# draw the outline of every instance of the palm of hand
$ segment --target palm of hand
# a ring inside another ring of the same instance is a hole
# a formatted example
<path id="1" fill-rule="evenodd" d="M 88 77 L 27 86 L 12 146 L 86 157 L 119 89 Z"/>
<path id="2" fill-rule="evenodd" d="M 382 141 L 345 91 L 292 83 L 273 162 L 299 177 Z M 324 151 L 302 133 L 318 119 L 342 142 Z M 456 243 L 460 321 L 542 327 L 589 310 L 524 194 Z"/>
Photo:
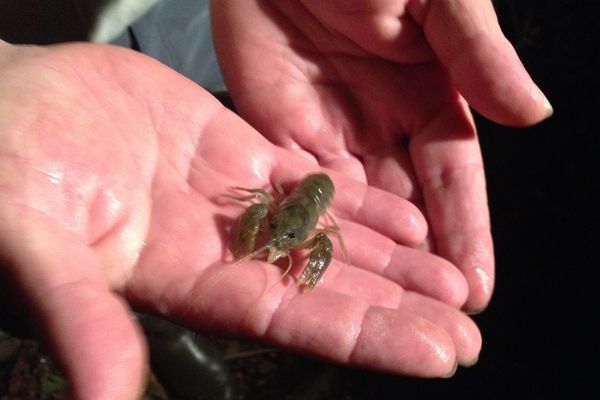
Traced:
<path id="1" fill-rule="evenodd" d="M 281 285 L 266 294 L 265 290 L 281 275 L 277 267 L 249 262 L 215 280 L 227 262 L 225 255 L 228 244 L 227 223 L 240 213 L 240 206 L 218 200 L 230 185 L 264 187 L 275 179 L 298 179 L 318 164 L 273 146 L 195 85 L 144 57 L 129 52 L 103 47 L 77 45 L 47 50 L 28 50 L 7 65 L 0 109 L 3 133 L 8 135 L 2 153 L 2 191 L 3 246 L 16 267 L 16 279 L 28 293 L 81 394 L 100 393 L 108 389 L 132 392 L 140 378 L 143 349 L 122 301 L 108 290 L 120 290 L 131 303 L 171 316 L 192 326 L 258 337 L 339 362 L 347 362 L 404 373 L 435 376 L 450 373 L 455 362 L 471 363 L 480 348 L 480 335 L 470 319 L 434 298 L 459 306 L 466 296 L 465 283 L 449 264 L 434 256 L 399 245 L 422 241 L 425 231 L 420 214 L 406 202 L 343 177 L 335 177 L 339 195 L 334 205 L 354 264 L 346 268 L 335 260 L 321 288 L 300 296 L 293 285 Z M 385 226 L 389 212 L 404 224 Z M 362 201 L 381 207 L 360 207 Z M 72 312 L 75 303 L 85 312 Z"/>

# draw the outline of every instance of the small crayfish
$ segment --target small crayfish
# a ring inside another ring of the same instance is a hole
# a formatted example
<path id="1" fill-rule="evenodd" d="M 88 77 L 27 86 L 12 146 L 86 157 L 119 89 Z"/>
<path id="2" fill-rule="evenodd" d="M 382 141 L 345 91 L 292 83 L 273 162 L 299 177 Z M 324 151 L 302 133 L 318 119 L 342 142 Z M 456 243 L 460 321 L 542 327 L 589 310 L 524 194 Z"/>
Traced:
<path id="1" fill-rule="evenodd" d="M 323 173 L 309 174 L 296 185 L 288 196 L 283 196 L 282 190 L 278 190 L 281 200 L 276 200 L 274 196 L 263 189 L 249 189 L 236 187 L 232 189 L 251 193 L 245 196 L 226 196 L 238 200 L 259 200 L 247 208 L 240 218 L 238 230 L 233 246 L 233 253 L 238 262 L 246 261 L 263 252 L 268 251 L 267 262 L 273 263 L 283 257 L 288 257 L 288 267 L 281 278 L 285 277 L 292 267 L 292 258 L 289 252 L 293 249 L 310 249 L 308 261 L 298 281 L 298 286 L 304 291 L 314 288 L 323 276 L 332 259 L 333 245 L 326 233 L 336 234 L 347 261 L 347 253 L 337 226 L 330 215 L 326 211 L 334 195 L 335 190 L 331 178 Z M 263 246 L 255 250 L 256 243 L 260 233 L 266 231 L 267 235 Z M 322 214 L 332 222 L 322 228 L 316 228 Z"/>

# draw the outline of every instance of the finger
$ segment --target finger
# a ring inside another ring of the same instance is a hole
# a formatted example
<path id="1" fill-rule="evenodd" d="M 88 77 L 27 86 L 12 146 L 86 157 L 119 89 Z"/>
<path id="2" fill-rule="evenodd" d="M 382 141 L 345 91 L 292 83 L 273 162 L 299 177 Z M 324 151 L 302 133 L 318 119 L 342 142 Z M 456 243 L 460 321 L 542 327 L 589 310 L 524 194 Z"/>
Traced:
<path id="1" fill-rule="evenodd" d="M 259 272 L 256 268 L 263 263 L 250 262 L 242 266 L 236 271 L 237 279 L 225 279 L 209 290 L 203 290 L 200 285 L 186 296 L 189 303 L 172 310 L 174 316 L 199 329 L 208 329 L 260 338 L 286 348 L 335 362 L 356 365 L 401 374 L 436 377 L 449 375 L 455 370 L 455 352 L 453 339 L 444 329 L 428 320 L 407 310 L 397 310 L 386 307 L 372 306 L 361 297 L 319 287 L 303 295 L 293 286 L 286 288 L 279 286 L 267 292 L 274 276 L 262 273 L 273 269 L 268 268 Z"/>
<path id="2" fill-rule="evenodd" d="M 411 245 L 422 243 L 427 234 L 427 224 L 421 212 L 410 202 L 388 192 L 340 176 L 335 180 L 337 195 L 333 203 L 334 210 L 344 217 L 367 226 L 400 243 Z"/>
<path id="3" fill-rule="evenodd" d="M 225 112 L 221 117 L 231 123 L 228 138 L 228 146 L 223 146 L 222 139 L 218 141 L 212 140 L 208 134 L 201 142 L 197 151 L 202 162 L 209 161 L 213 169 L 232 177 L 244 177 L 244 183 L 240 185 L 252 187 L 268 179 L 277 184 L 300 181 L 309 171 L 317 169 L 317 165 L 292 151 L 274 147 L 262 139 L 246 124 L 230 113 Z M 421 212 L 410 202 L 385 191 L 371 187 L 332 171 L 328 171 L 335 184 L 336 193 L 332 207 L 342 216 L 367 225 L 398 242 L 411 245 L 421 243 L 427 235 L 427 225 Z M 204 175 L 196 173 L 194 168 L 189 175 L 194 182 L 197 176 L 205 179 Z M 247 160 L 248 165 L 244 166 L 240 160 Z M 196 171 L 204 171 L 201 165 Z M 212 135 L 221 139 L 223 135 Z M 232 165 L 240 166 L 232 169 Z"/>
<path id="4" fill-rule="evenodd" d="M 39 334 L 47 339 L 51 348 L 66 370 L 71 386 L 74 399 L 124 399 L 135 398 L 140 392 L 144 378 L 145 351 L 141 337 L 131 319 L 126 306 L 118 297 L 111 293 L 96 261 L 87 247 L 82 245 L 70 235 L 59 228 L 47 225 L 45 219 L 28 216 L 27 220 L 33 224 L 26 228 L 2 229 L 2 252 L 10 262 L 16 282 L 22 287 L 40 324 Z M 18 242 L 12 238 L 19 238 Z"/>
<path id="5" fill-rule="evenodd" d="M 410 202 L 386 191 L 362 183 L 337 172 L 328 170 L 327 172 L 334 182 L 335 192 L 332 208 L 336 217 L 343 218 L 366 226 L 399 243 L 410 245 L 415 245 L 423 242 L 427 235 L 427 223 L 421 211 Z M 291 167 L 287 164 L 281 164 L 278 168 L 278 174 L 283 177 L 285 181 L 299 181 L 304 177 L 307 171 Z M 294 155 L 290 151 L 289 158 Z"/>
<path id="6" fill-rule="evenodd" d="M 509 125 L 532 125 L 552 115 L 551 105 L 541 91 L 534 83 L 519 59 L 514 49 L 501 31 L 491 1 L 469 0 L 410 2 L 409 6 L 412 15 L 420 22 L 435 53 L 448 70 L 457 89 L 477 111 L 496 122 Z"/>
<path id="7" fill-rule="evenodd" d="M 382 276 L 363 269 L 350 266 L 338 261 L 334 260 L 327 270 L 317 288 L 329 290 L 349 296 L 362 299 L 371 305 L 392 308 L 396 308 L 402 300 L 404 289 L 392 281 Z"/>
<path id="8" fill-rule="evenodd" d="M 442 303 L 436 301 L 430 298 L 414 292 L 407 291 L 404 294 L 400 307 L 427 319 L 436 325 L 442 327 L 450 336 L 454 343 L 456 354 L 456 358 L 459 365 L 466 366 L 472 366 L 477 362 L 482 343 L 481 335 L 477 327 L 473 321 L 463 313 Z"/>
<path id="9" fill-rule="evenodd" d="M 454 108 L 440 114 L 417 135 L 410 144 L 416 172 L 422 189 L 436 252 L 460 268 L 468 283 L 470 292 L 465 308 L 473 312 L 482 310 L 490 300 L 494 282 L 494 259 L 484 174 L 483 164 L 473 122 L 468 119 L 467 105 L 463 102 L 458 102 Z"/>
<path id="10" fill-rule="evenodd" d="M 312 12 L 319 20 L 323 21 L 319 26 L 329 25 L 332 30 L 343 34 L 360 48 L 364 49 L 381 57 L 400 62 L 417 62 L 431 59 L 431 50 L 423 37 L 422 31 L 412 18 L 405 12 L 406 1 L 347 1 L 342 4 L 334 2 L 310 1 L 302 1 L 304 7 Z M 299 10 L 295 7 L 295 9 L 286 10 L 288 15 L 297 15 Z M 321 36 L 328 35 L 331 31 L 323 30 Z M 358 48 L 353 52 L 358 53 Z"/>
<path id="11" fill-rule="evenodd" d="M 298 351 L 312 354 L 336 362 L 342 362 L 390 372 L 415 376 L 428 376 L 437 377 L 450 375 L 454 369 L 455 361 L 455 350 L 452 340 L 445 330 L 418 315 L 406 311 L 374 306 L 370 306 L 357 298 L 326 290 L 316 290 L 306 296 L 297 296 L 280 306 L 275 313 L 265 336 L 277 343 Z"/>
<path id="12" fill-rule="evenodd" d="M 397 308 L 401 301 L 404 290 L 394 282 L 382 276 L 363 269 L 350 266 L 333 259 L 317 286 L 310 291 L 325 289 L 363 300 L 372 305 L 391 308 Z M 260 301 L 278 300 L 283 297 L 297 295 L 302 292 L 297 283 L 300 275 L 307 262 L 301 262 L 294 266 L 288 276 L 289 279 L 282 279 L 282 269 L 267 263 L 262 263 L 258 266 L 253 267 L 254 271 L 247 269 L 244 274 L 257 274 L 256 268 L 260 268 L 260 274 L 264 276 L 267 289 L 261 296 Z M 252 280 L 251 276 L 246 278 Z"/>
<path id="13" fill-rule="evenodd" d="M 453 371 L 456 364 L 454 339 L 446 329 L 407 309 L 396 309 L 402 302 L 403 291 L 392 282 L 378 275 L 334 261 L 321 285 L 307 293 L 301 293 L 291 279 L 279 282 L 282 271 L 273 265 L 256 261 L 238 264 L 232 273 L 221 275 L 219 270 L 228 266 L 221 265 L 209 268 L 194 281 L 189 274 L 181 273 L 177 279 L 150 280 L 147 274 L 140 274 L 128 291 L 132 298 L 144 298 L 146 307 L 157 309 L 186 325 L 202 330 L 254 337 L 301 352 L 340 363 L 349 363 L 396 373 L 424 376 L 449 376 Z M 160 296 L 147 296 L 148 292 L 164 294 Z M 466 323 L 457 318 L 455 323 Z M 451 319 L 442 321 L 451 325 Z M 146 295 L 140 296 L 142 290 Z"/>
<path id="14" fill-rule="evenodd" d="M 464 305 L 468 295 L 468 285 L 462 273 L 452 264 L 446 260 L 433 254 L 421 250 L 399 245 L 388 238 L 358 224 L 343 220 L 339 221 L 341 234 L 348 250 L 350 262 L 353 266 L 373 272 L 385 277 L 396 283 L 404 289 L 411 290 L 432 297 L 452 306 L 459 308 Z M 334 246 L 336 256 L 339 260 L 343 260 L 343 254 Z"/>

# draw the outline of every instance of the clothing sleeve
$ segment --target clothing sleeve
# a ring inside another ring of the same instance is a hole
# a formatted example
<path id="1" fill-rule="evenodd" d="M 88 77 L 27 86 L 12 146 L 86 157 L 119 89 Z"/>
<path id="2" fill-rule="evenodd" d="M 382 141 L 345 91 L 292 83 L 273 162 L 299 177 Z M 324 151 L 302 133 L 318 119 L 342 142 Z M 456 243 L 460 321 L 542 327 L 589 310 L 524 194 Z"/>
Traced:
<path id="1" fill-rule="evenodd" d="M 213 44 L 208 0 L 161 0 L 146 13 L 132 24 L 127 31 L 111 43 L 133 48 L 156 59 L 189 78 L 210 91 L 217 92 L 225 90 L 225 86 L 214 49 Z"/>
<path id="2" fill-rule="evenodd" d="M 103 1 L 101 6 L 97 8 L 98 0 L 86 0 L 81 4 L 87 3 L 87 10 L 82 10 L 83 14 L 91 16 L 91 24 L 88 36 L 88 40 L 101 43 L 107 43 L 113 40 L 125 30 L 130 25 L 136 21 L 150 10 L 159 0 L 121 0 Z"/>
<path id="3" fill-rule="evenodd" d="M 88 41 L 113 44 L 134 49 L 154 58 L 170 67 L 211 91 L 223 91 L 225 87 L 212 43 L 212 36 L 208 0 L 9 0 L 0 0 L 0 38 L 14 44 L 49 44 L 73 41 Z"/>

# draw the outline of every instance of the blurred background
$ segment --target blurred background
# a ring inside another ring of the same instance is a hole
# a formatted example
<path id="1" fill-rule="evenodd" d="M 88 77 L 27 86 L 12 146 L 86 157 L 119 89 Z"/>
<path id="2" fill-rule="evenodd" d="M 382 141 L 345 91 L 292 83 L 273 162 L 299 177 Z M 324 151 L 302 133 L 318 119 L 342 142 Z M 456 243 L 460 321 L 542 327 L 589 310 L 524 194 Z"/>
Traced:
<path id="1" fill-rule="evenodd" d="M 206 375 L 201 386 L 215 388 L 204 398 L 289 399 L 368 399 L 405 398 L 436 399 L 458 396 L 498 399 L 514 397 L 539 398 L 597 398 L 599 391 L 596 379 L 600 354 L 600 337 L 597 322 L 599 256 L 598 179 L 600 95 L 600 3 L 595 0 L 495 0 L 495 4 L 503 29 L 517 50 L 527 68 L 554 106 L 555 116 L 535 127 L 516 129 L 499 126 L 482 118 L 477 119 L 487 172 L 489 196 L 497 256 L 497 281 L 495 294 L 489 308 L 475 319 L 482 331 L 484 342 L 479 362 L 469 369 L 460 368 L 451 380 L 428 380 L 405 378 L 335 366 L 244 343 L 216 338 L 201 338 L 168 326 L 179 347 L 195 346 L 205 354 Z M 12 378 L 19 384 L 34 386 L 44 394 L 31 394 L 32 398 L 60 398 L 64 383 L 59 373 L 48 372 L 53 361 L 37 351 L 35 342 L 26 342 L 5 334 L 0 334 L 0 399 L 6 398 Z M 148 398 L 199 398 L 192 388 L 187 395 L 178 383 L 157 370 L 156 375 L 171 392 L 167 394 L 159 389 L 148 394 Z M 165 350 L 151 324 L 148 331 L 157 355 Z M 26 371 L 15 373 L 15 364 Z"/>

